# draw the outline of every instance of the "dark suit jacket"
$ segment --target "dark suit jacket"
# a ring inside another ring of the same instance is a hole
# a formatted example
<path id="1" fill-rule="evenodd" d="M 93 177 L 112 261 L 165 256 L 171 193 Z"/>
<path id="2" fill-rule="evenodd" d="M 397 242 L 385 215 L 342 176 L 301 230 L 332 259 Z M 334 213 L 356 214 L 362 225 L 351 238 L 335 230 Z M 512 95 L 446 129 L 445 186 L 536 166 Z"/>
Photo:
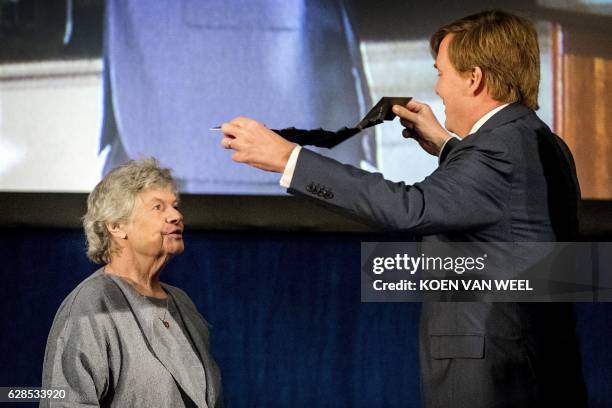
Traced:
<path id="1" fill-rule="evenodd" d="M 569 149 L 531 110 L 521 104 L 511 104 L 490 118 L 477 132 L 462 140 L 451 140 L 442 152 L 440 167 L 421 182 L 411 185 L 386 181 L 381 174 L 372 174 L 334 161 L 303 149 L 300 154 L 289 190 L 292 194 L 309 197 L 343 212 L 383 226 L 388 229 L 415 233 L 425 241 L 492 242 L 515 242 L 513 257 L 524 259 L 531 256 L 529 242 L 571 241 L 577 231 L 577 207 L 580 196 L 573 160 Z M 567 304 L 471 303 L 447 303 L 425 302 L 422 310 L 420 340 L 422 385 L 424 405 L 428 407 L 472 407 L 584 406 L 586 398 L 574 326 L 573 307 Z"/>

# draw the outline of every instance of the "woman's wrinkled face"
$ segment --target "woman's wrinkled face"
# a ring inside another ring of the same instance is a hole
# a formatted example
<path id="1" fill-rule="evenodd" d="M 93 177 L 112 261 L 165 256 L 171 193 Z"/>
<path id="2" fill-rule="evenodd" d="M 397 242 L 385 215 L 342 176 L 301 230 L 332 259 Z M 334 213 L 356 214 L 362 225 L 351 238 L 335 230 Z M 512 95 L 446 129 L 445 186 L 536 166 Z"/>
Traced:
<path id="1" fill-rule="evenodd" d="M 139 193 L 136 197 L 131 218 L 124 227 L 126 233 L 125 246 L 130 249 L 136 254 L 156 258 L 163 256 L 171 256 L 182 253 L 184 249 L 184 244 L 182 236 L 183 230 L 183 217 L 178 208 L 178 199 L 172 191 L 160 188 L 152 188 Z"/>

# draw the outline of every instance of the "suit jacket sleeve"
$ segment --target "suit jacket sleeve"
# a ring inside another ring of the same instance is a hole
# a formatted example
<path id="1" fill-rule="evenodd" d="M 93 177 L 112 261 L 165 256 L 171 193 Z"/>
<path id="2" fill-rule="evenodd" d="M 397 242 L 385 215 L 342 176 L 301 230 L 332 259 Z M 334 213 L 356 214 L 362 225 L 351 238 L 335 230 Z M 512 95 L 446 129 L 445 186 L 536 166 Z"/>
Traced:
<path id="1" fill-rule="evenodd" d="M 486 145 L 481 146 L 453 144 L 445 160 L 437 170 L 421 182 L 413 185 L 386 180 L 380 173 L 371 173 L 346 165 L 304 149 L 300 153 L 288 192 L 317 200 L 342 212 L 382 226 L 387 229 L 408 231 L 424 235 L 476 229 L 498 222 L 504 213 L 509 196 L 511 183 L 512 164 L 505 146 L 490 136 Z"/>
<path id="2" fill-rule="evenodd" d="M 81 294 L 74 299 L 68 299 L 58 312 L 56 316 L 48 339 L 43 368 L 43 387 L 58 387 L 66 389 L 66 397 L 64 401 L 42 400 L 40 407 L 62 407 L 99 406 L 99 401 L 103 399 L 109 384 L 109 370 L 104 323 L 99 321 L 101 314 L 91 312 L 94 305 L 88 304 L 87 294 Z"/>
<path id="3" fill-rule="evenodd" d="M 456 147 L 459 142 L 459 139 L 455 137 L 450 138 L 443 147 L 439 154 L 439 163 L 442 164 L 446 159 L 449 153 Z"/>

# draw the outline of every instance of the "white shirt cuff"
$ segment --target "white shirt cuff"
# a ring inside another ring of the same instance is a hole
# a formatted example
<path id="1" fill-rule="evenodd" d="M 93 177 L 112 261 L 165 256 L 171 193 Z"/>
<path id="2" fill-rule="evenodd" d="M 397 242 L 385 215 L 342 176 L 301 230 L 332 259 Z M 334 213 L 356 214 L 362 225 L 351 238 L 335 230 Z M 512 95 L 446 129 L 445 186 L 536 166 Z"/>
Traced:
<path id="1" fill-rule="evenodd" d="M 280 185 L 285 188 L 289 188 L 291 183 L 297 162 L 298 157 L 301 150 L 301 146 L 297 145 L 292 151 L 289 158 L 281 178 L 280 181 Z"/>

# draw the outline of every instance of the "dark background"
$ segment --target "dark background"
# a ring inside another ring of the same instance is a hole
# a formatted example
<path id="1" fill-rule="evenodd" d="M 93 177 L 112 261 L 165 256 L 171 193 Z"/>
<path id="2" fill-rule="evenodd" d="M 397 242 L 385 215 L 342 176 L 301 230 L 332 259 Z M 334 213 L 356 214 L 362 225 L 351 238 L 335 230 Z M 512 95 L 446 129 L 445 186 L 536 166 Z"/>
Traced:
<path id="1" fill-rule="evenodd" d="M 300 231 L 287 232 L 245 228 L 235 231 L 187 230 L 185 253 L 170 262 L 162 274 L 162 280 L 183 288 L 212 325 L 212 350 L 222 370 L 226 404 L 236 407 L 257 406 L 305 407 L 320 406 L 356 407 L 418 407 L 420 403 L 417 337 L 420 303 L 360 303 L 360 242 L 399 238 L 370 231 L 349 233 Z M 98 267 L 86 260 L 84 236 L 78 228 L 37 228 L 12 226 L 1 229 L 0 256 L 3 261 L 0 291 L 0 386 L 39 386 L 46 338 L 55 313 L 64 296 Z M 577 304 L 577 325 L 591 407 L 610 407 L 612 375 L 612 304 Z M 187 198 L 186 213 L 194 213 L 197 197 Z M 338 219 L 328 212 L 315 213 L 326 214 L 332 225 Z"/>

